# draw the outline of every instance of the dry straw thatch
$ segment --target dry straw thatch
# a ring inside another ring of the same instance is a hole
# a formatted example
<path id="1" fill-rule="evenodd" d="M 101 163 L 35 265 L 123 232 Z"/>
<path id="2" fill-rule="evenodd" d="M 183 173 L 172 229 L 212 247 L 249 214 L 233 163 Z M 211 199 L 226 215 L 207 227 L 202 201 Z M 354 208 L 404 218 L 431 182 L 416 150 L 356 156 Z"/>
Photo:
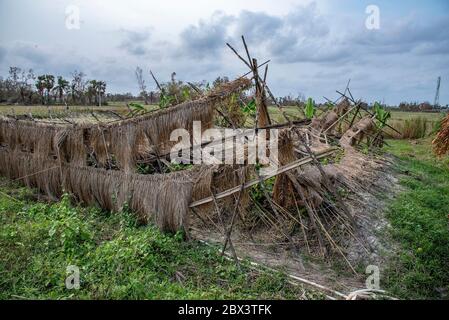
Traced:
<path id="1" fill-rule="evenodd" d="M 359 144 L 364 138 L 375 130 L 376 126 L 372 116 L 366 116 L 356 123 L 353 127 L 346 131 L 340 140 L 341 146 L 346 147 L 350 147 Z"/>
<path id="2" fill-rule="evenodd" d="M 148 114 L 110 123 L 94 125 L 61 125 L 42 123 L 26 120 L 19 120 L 7 118 L 0 118 L 0 145 L 7 146 L 11 149 L 39 154 L 43 156 L 58 156 L 59 151 L 63 161 L 82 166 L 86 165 L 89 154 L 94 156 L 97 166 L 108 168 L 111 161 L 115 161 L 115 165 L 120 169 L 131 173 L 134 169 L 138 160 L 153 154 L 167 153 L 176 142 L 170 142 L 170 135 L 174 129 L 182 128 L 192 132 L 193 121 L 201 121 L 202 132 L 213 125 L 214 106 L 219 100 L 227 97 L 233 93 L 247 88 L 251 83 L 249 79 L 241 78 L 234 81 L 224 84 L 201 98 Z"/>
<path id="3" fill-rule="evenodd" d="M 114 211 L 121 210 L 126 202 L 142 223 L 152 222 L 165 231 L 175 231 L 188 228 L 188 206 L 194 193 L 208 188 L 209 180 L 200 178 L 209 175 L 211 168 L 201 167 L 189 170 L 165 174 L 145 175 L 125 173 L 126 172 L 86 167 L 71 166 L 67 164 L 60 166 L 58 160 L 40 161 L 36 155 L 20 152 L 8 152 L 3 150 L 0 154 L 0 174 L 12 179 L 21 181 L 28 186 L 36 188 L 45 193 L 52 198 L 57 198 L 65 191 L 74 195 L 79 202 L 88 205 L 98 205 L 105 210 Z"/>
<path id="4" fill-rule="evenodd" d="M 441 125 L 441 127 L 436 137 L 432 142 L 434 151 L 436 155 L 440 156 L 444 156 L 444 155 L 449 153 L 449 114 L 442 120 Z"/>
<path id="5" fill-rule="evenodd" d="M 65 169 L 66 190 L 76 195 L 80 202 L 88 204 L 96 203 L 103 208 L 112 211 L 116 211 L 121 209 L 126 202 L 130 209 L 135 212 L 142 223 L 152 222 L 164 231 L 176 231 L 182 229 L 188 230 L 188 208 L 195 185 L 196 177 L 198 170 L 176 172 L 168 174 L 143 175 L 135 174 L 129 174 L 119 171 L 115 171 L 85 167 L 69 167 Z"/>
<path id="6" fill-rule="evenodd" d="M 314 117 L 312 120 L 311 127 L 319 132 L 327 131 L 331 130 L 330 131 L 334 130 L 338 122 L 339 118 L 346 114 L 350 107 L 350 103 L 348 99 L 345 98 L 335 106 L 335 108 L 326 112 L 319 117 Z"/>
<path id="7" fill-rule="evenodd" d="M 188 222 L 187 218 L 188 206 L 194 196 L 198 197 L 210 192 L 213 173 L 211 167 L 201 167 L 190 170 L 165 174 L 143 175 L 133 173 L 137 161 L 149 155 L 168 152 L 175 142 L 169 142 L 172 130 L 182 128 L 192 132 L 193 121 L 201 121 L 202 130 L 210 128 L 213 123 L 214 104 L 232 93 L 246 89 L 251 83 L 247 78 L 241 78 L 225 84 L 196 100 L 183 103 L 179 105 L 129 119 L 105 124 L 89 125 L 67 125 L 44 123 L 0 117 L 0 174 L 23 182 L 44 192 L 50 197 L 56 199 L 65 191 L 72 193 L 81 202 L 87 204 L 97 204 L 105 210 L 120 210 L 126 202 L 143 223 L 153 222 L 165 231 L 176 231 L 183 228 L 187 230 Z M 88 166 L 88 158 L 94 158 L 98 168 Z M 112 162 L 120 171 L 102 169 L 110 167 Z"/>

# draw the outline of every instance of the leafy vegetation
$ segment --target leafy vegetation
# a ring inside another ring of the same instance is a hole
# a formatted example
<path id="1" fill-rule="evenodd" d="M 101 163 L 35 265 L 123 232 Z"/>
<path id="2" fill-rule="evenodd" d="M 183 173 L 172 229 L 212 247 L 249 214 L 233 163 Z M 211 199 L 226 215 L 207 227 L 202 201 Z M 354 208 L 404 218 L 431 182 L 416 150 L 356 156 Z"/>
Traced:
<path id="1" fill-rule="evenodd" d="M 376 124 L 379 129 L 383 129 L 385 126 L 389 118 L 390 119 L 391 117 L 391 112 L 385 110 L 385 108 L 381 106 L 378 102 L 375 102 L 374 107 L 374 111 L 376 118 Z"/>
<path id="2" fill-rule="evenodd" d="M 312 98 L 308 98 L 304 109 L 304 113 L 307 118 L 308 119 L 312 119 L 314 116 L 316 112 L 316 108 L 314 100 Z"/>
<path id="3" fill-rule="evenodd" d="M 0 299 L 24 298 L 47 299 L 188 299 L 225 298 L 235 299 L 246 298 L 298 299 L 305 293 L 306 297 L 320 298 L 321 296 L 289 283 L 282 273 L 253 271 L 245 261 L 240 270 L 234 263 L 220 256 L 216 249 L 193 241 L 185 242 L 182 234 L 166 235 L 151 226 L 138 226 L 132 215 L 126 208 L 120 213 L 110 214 L 95 208 L 84 208 L 72 206 L 67 195 L 58 203 L 50 204 L 36 201 L 31 190 L 9 185 L 0 189 L 0 276 Z M 80 268 L 80 290 L 66 290 L 65 281 L 69 264 Z"/>
<path id="4" fill-rule="evenodd" d="M 386 284 L 393 293 L 404 298 L 447 298 L 449 294 L 449 276 L 448 272 L 449 260 L 449 158 L 438 160 L 432 154 L 429 139 L 424 139 L 413 145 L 409 142 L 400 140 L 387 141 L 391 145 L 386 149 L 400 158 L 398 169 L 405 174 L 399 183 L 406 189 L 399 194 L 392 204 L 388 212 L 388 217 L 392 226 L 391 231 L 393 236 L 403 248 L 394 258 L 387 271 Z"/>
<path id="5" fill-rule="evenodd" d="M 168 107 L 170 105 L 175 101 L 175 98 L 173 96 L 166 94 L 163 90 L 160 95 L 159 108 L 163 109 Z"/>
<path id="6" fill-rule="evenodd" d="M 146 108 L 141 104 L 139 103 L 134 102 L 130 102 L 128 105 L 130 108 L 130 113 L 128 116 L 138 115 L 139 114 L 143 114 L 147 112 Z"/>
<path id="7" fill-rule="evenodd" d="M 256 114 L 256 109 L 257 109 L 255 100 L 253 99 L 252 98 L 249 102 L 241 106 L 243 111 L 246 115 L 255 116 Z"/>

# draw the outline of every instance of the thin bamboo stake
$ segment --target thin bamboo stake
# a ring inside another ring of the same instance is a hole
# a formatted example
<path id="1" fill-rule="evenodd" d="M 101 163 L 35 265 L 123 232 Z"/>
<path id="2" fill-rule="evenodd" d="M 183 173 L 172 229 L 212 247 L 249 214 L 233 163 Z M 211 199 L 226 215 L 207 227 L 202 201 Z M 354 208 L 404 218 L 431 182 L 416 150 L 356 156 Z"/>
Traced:
<path id="1" fill-rule="evenodd" d="M 315 220 L 313 209 L 308 202 L 303 192 L 302 188 L 293 174 L 289 173 L 287 173 L 287 175 L 292 182 L 305 206 L 309 216 L 311 223 L 317 234 L 318 240 L 321 250 L 322 256 L 325 256 L 326 252 L 326 247 L 325 247 L 323 238 Z"/>
<path id="2" fill-rule="evenodd" d="M 245 177 L 244 168 L 242 168 L 241 173 L 241 177 L 243 181 L 240 190 L 238 197 L 231 220 L 229 229 L 227 231 L 226 238 L 223 246 L 222 253 L 223 255 L 225 251 L 227 246 L 228 241 L 229 241 L 231 245 L 231 235 L 238 209 L 241 199 L 244 189 L 245 181 Z"/>
<path id="3" fill-rule="evenodd" d="M 261 176 L 261 180 L 264 181 L 269 179 L 281 173 L 283 173 L 296 168 L 300 166 L 304 165 L 313 161 L 311 157 L 300 159 L 289 164 L 285 166 L 279 168 L 274 172 L 264 176 Z M 240 190 L 240 186 L 237 186 L 224 191 L 217 194 L 216 197 L 218 199 L 224 198 L 237 192 Z M 212 197 L 208 197 L 191 203 L 189 207 L 194 207 L 214 201 Z M 316 158 L 319 159 L 326 157 L 333 153 L 337 149 L 331 148 L 321 153 L 316 155 Z M 248 188 L 261 182 L 259 179 L 255 179 L 245 183 L 244 189 Z"/>

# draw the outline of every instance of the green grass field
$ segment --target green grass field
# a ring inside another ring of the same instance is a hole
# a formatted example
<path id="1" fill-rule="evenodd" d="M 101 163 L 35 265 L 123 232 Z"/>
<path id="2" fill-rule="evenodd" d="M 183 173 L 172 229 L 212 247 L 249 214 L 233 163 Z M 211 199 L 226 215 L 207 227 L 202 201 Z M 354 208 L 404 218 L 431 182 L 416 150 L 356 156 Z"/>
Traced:
<path id="1" fill-rule="evenodd" d="M 228 261 L 219 254 L 219 248 L 210 247 L 195 241 L 185 242 L 181 234 L 167 235 L 150 226 L 138 226 L 132 215 L 126 211 L 113 214 L 94 208 L 84 208 L 71 205 L 68 196 L 58 203 L 48 203 L 36 200 L 34 192 L 1 179 L 0 187 L 0 299 L 226 299 L 285 299 L 324 298 L 320 294 L 289 283 L 285 275 L 280 272 L 255 271 L 244 261 L 239 269 L 233 261 Z M 80 289 L 66 289 L 67 266 L 76 265 L 80 271 Z"/>
<path id="2" fill-rule="evenodd" d="M 69 106 L 68 109 L 64 106 L 60 105 L 52 106 L 47 106 L 41 105 L 37 106 L 15 105 L 0 105 L 0 115 L 14 115 L 30 114 L 35 117 L 39 117 L 60 116 L 70 115 L 70 113 L 84 113 L 108 111 L 112 111 L 121 114 L 127 114 L 129 110 L 124 102 L 111 102 L 106 106 Z M 143 107 L 147 110 L 153 110 L 158 107 L 155 105 L 148 105 Z M 141 103 L 141 101 L 132 101 L 135 102 Z"/>
<path id="3" fill-rule="evenodd" d="M 400 250 L 393 255 L 390 265 L 386 269 L 384 283 L 392 293 L 403 298 L 416 298 L 420 299 L 429 298 L 449 298 L 449 275 L 448 271 L 449 261 L 449 157 L 438 159 L 431 153 L 431 139 L 427 138 L 412 143 L 406 140 L 388 140 L 389 146 L 385 147 L 386 151 L 398 157 L 395 167 L 400 173 L 400 184 L 404 190 L 392 201 L 387 211 L 387 216 L 391 224 L 390 233 L 400 246 Z"/>

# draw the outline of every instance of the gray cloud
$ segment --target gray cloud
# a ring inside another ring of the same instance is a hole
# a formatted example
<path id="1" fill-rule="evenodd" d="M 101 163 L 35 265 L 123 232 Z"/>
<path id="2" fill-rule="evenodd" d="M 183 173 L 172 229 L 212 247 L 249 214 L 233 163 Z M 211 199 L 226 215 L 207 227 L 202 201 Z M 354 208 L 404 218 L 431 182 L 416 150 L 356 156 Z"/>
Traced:
<path id="1" fill-rule="evenodd" d="M 33 64 L 43 64 L 47 63 L 48 59 L 48 53 L 43 50 L 36 44 L 26 43 L 22 43 L 20 42 L 15 44 L 15 45 L 11 50 L 11 54 L 18 56 L 27 60 Z"/>
<path id="2" fill-rule="evenodd" d="M 322 61 L 335 60 L 344 56 L 343 50 L 327 45 L 331 41 L 330 28 L 325 19 L 320 16 L 315 3 L 304 6 L 297 6 L 289 13 L 282 17 L 274 16 L 264 13 L 258 13 L 247 11 L 243 11 L 238 17 L 236 24 L 237 35 L 244 34 L 250 43 L 252 42 L 256 45 L 265 47 L 266 54 L 280 63 L 289 63 L 309 61 Z"/>
<path id="3" fill-rule="evenodd" d="M 299 6 L 283 17 L 278 17 L 263 13 L 244 11 L 235 19 L 236 29 L 235 37 L 244 34 L 255 46 L 265 48 L 264 53 L 278 63 L 293 63 L 310 62 L 333 63 L 361 63 L 366 56 L 400 54 L 413 52 L 421 55 L 436 54 L 447 54 L 449 50 L 449 16 L 444 17 L 438 20 L 423 20 L 411 19 L 394 21 L 390 24 L 387 20 L 379 31 L 372 31 L 363 27 L 363 20 L 360 21 L 360 28 L 352 28 L 345 26 L 340 34 L 336 32 L 341 26 L 336 26 L 330 17 L 321 16 L 314 2 L 306 6 Z"/>
<path id="4" fill-rule="evenodd" d="M 201 20 L 197 25 L 191 25 L 181 32 L 180 37 L 181 43 L 175 55 L 183 55 L 188 57 L 201 59 L 213 56 L 217 59 L 217 54 L 221 53 L 228 38 L 228 34 L 227 29 L 233 21 L 234 17 L 226 15 L 221 12 L 215 12 L 208 21 Z"/>
<path id="5" fill-rule="evenodd" d="M 417 53 L 423 55 L 445 55 L 449 54 L 449 40 L 443 40 L 445 41 L 441 41 L 430 43 L 431 42 L 426 42 L 417 46 L 414 50 Z"/>
<path id="6" fill-rule="evenodd" d="M 142 56 L 148 53 L 147 45 L 150 43 L 150 34 L 151 36 L 150 30 L 137 31 L 120 29 L 120 32 L 124 38 L 121 42 L 118 47 L 123 50 L 132 55 L 137 56 Z"/>
<path id="7" fill-rule="evenodd" d="M 1 46 L 0 47 L 0 63 L 2 62 L 5 57 L 7 53 L 7 52 L 6 48 L 5 48 Z"/>
<path id="8" fill-rule="evenodd" d="M 237 24 L 236 29 L 235 36 L 245 35 L 246 38 L 254 42 L 265 41 L 266 39 L 270 39 L 276 36 L 280 29 L 283 25 L 282 17 L 270 16 L 269 14 L 262 12 L 253 12 L 245 10 L 241 12 L 237 19 L 236 24 Z"/>
<path id="9" fill-rule="evenodd" d="M 427 21 L 418 21 L 411 19 L 391 23 L 387 23 L 378 31 L 373 32 L 363 28 L 358 32 L 348 38 L 348 42 L 362 50 L 367 54 L 398 54 L 412 52 L 416 52 L 422 54 L 443 54 L 448 52 L 449 48 L 449 30 L 447 26 L 449 23 L 449 17 L 445 17 L 440 19 Z"/>
<path id="10" fill-rule="evenodd" d="M 111 27 L 102 29 L 91 23 L 92 30 L 83 27 L 79 32 L 68 33 L 66 38 L 49 39 L 45 35 L 40 41 L 11 38 L 0 45 L 0 72 L 6 74 L 10 64 L 33 69 L 38 73 L 52 73 L 69 77 L 73 69 L 82 70 L 90 77 L 108 81 L 108 91 L 137 91 L 134 75 L 135 66 L 140 65 L 146 73 L 148 84 L 152 83 L 147 70 L 152 69 L 161 81 L 169 81 L 171 72 L 176 71 L 179 79 L 192 81 L 211 80 L 220 75 L 237 76 L 246 72 L 245 67 L 230 51 L 224 43 L 230 42 L 243 54 L 240 36 L 245 35 L 252 55 L 260 60 L 271 59 L 269 81 L 275 95 L 296 94 L 300 92 L 318 99 L 323 95 L 332 97 L 336 90 L 344 88 L 348 79 L 352 79 L 353 93 L 370 101 L 386 99 L 389 103 L 396 103 L 402 100 L 429 100 L 434 93 L 436 77 L 442 75 L 443 84 L 449 82 L 449 16 L 438 19 L 422 12 L 415 17 L 397 17 L 391 20 L 383 19 L 380 30 L 370 31 L 364 28 L 364 11 L 347 19 L 341 12 L 321 13 L 314 3 L 293 8 L 286 14 L 282 15 L 244 10 L 234 15 L 218 12 L 193 24 L 186 26 L 176 35 L 142 24 L 139 28 L 115 29 Z M 441 98 L 446 104 L 449 97 L 443 89 Z"/>

